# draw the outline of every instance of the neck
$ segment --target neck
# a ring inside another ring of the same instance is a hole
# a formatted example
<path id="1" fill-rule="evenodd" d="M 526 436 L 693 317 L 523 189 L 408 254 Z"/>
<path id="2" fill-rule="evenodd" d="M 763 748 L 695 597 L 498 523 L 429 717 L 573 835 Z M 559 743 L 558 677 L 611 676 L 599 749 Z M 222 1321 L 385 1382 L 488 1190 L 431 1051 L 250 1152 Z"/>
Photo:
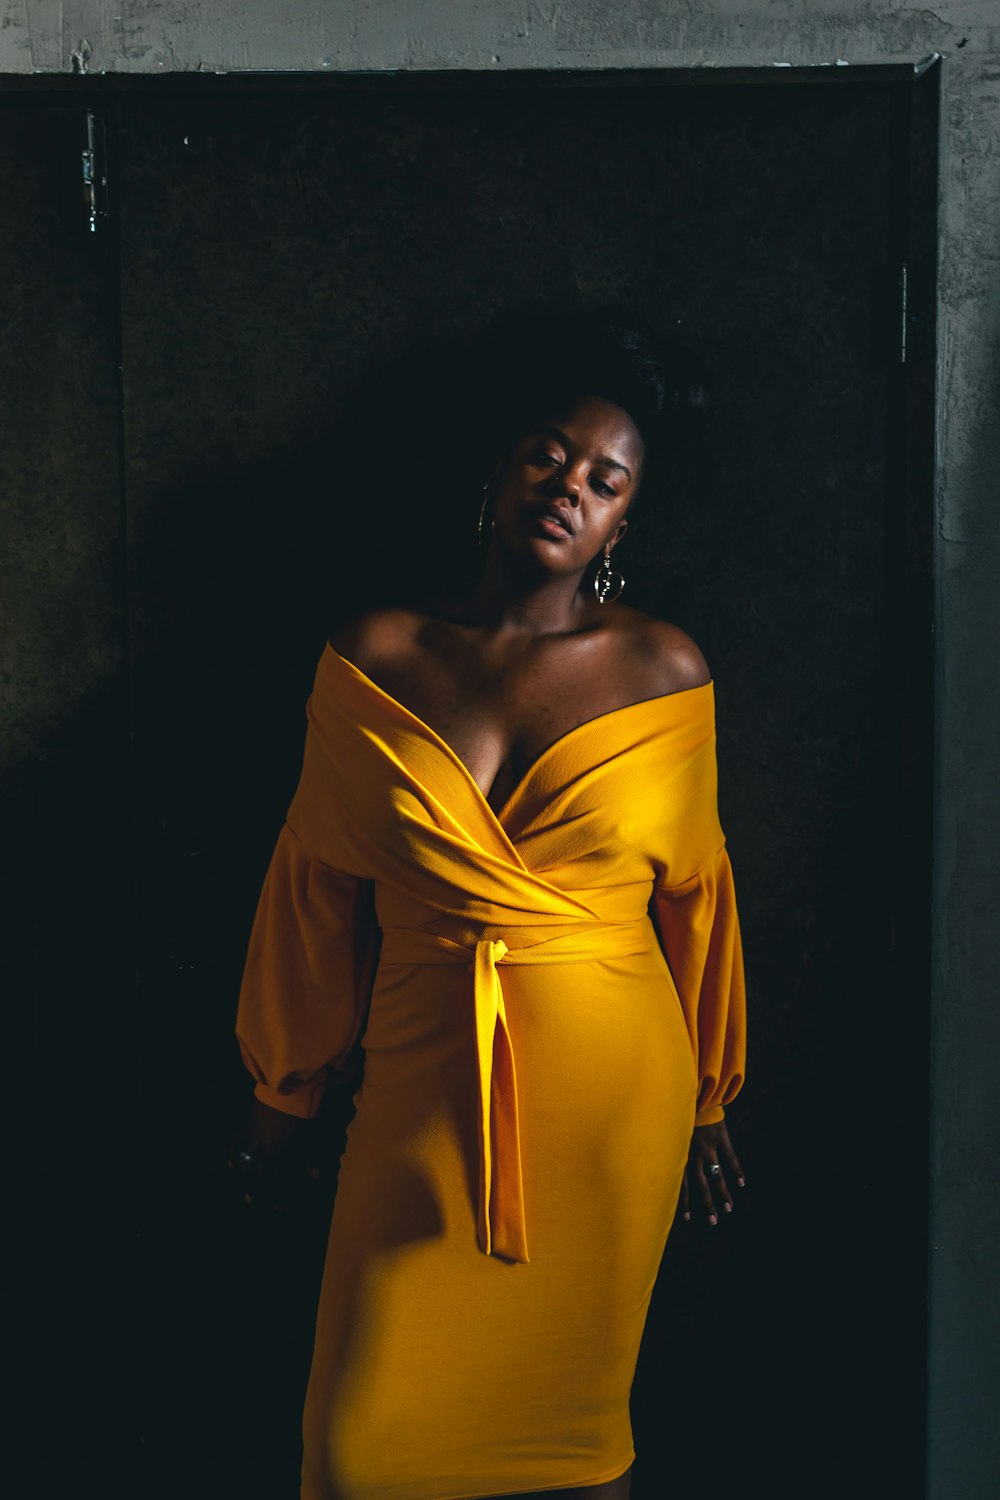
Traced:
<path id="1" fill-rule="evenodd" d="M 530 573 L 513 565 L 515 560 L 494 549 L 489 554 L 485 570 L 469 601 L 470 611 L 478 623 L 512 633 L 538 636 L 568 632 L 579 626 L 591 614 L 580 588 L 583 572 L 556 577 L 541 571 Z"/>

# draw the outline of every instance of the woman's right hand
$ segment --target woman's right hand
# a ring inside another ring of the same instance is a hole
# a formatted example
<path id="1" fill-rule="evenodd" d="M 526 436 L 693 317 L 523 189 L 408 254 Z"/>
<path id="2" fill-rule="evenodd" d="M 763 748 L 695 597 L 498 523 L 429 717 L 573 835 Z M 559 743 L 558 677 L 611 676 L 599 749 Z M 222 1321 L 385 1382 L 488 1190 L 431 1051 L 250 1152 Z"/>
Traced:
<path id="1" fill-rule="evenodd" d="M 253 1097 L 247 1121 L 231 1143 L 227 1164 L 234 1177 L 239 1195 L 246 1206 L 279 1212 L 314 1194 L 321 1174 L 311 1149 L 315 1143 L 315 1122 L 271 1108 Z"/>

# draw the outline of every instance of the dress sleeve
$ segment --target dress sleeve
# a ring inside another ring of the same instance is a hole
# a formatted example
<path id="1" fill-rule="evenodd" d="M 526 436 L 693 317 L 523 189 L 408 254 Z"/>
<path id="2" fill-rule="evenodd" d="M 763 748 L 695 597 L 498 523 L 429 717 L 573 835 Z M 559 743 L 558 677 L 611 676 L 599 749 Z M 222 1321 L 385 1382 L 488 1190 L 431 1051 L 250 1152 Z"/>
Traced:
<path id="1" fill-rule="evenodd" d="M 364 1029 L 380 943 L 372 881 L 339 871 L 308 855 L 287 821 L 281 830 L 263 884 L 251 932 L 239 998 L 236 1031 L 244 1063 L 256 1081 L 255 1096 L 272 1108 L 308 1119 L 318 1114 L 328 1068 L 343 1068 Z"/>
<path id="2" fill-rule="evenodd" d="M 724 844 L 701 870 L 677 885 L 655 882 L 650 910 L 678 993 L 697 1064 L 698 1088 L 695 1122 L 698 1126 L 723 1120 L 725 1108 L 742 1086 L 745 1067 L 746 1029 L 746 1001 L 742 946 L 731 864 Z"/>

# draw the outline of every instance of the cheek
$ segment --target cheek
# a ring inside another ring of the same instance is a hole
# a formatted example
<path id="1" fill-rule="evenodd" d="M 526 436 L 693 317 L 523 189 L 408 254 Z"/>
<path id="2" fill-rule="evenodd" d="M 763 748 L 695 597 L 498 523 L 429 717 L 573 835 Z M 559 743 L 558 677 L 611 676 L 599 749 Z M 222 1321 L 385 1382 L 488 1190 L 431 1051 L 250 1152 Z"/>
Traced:
<path id="1" fill-rule="evenodd" d="M 629 507 L 628 500 L 619 499 L 613 502 L 605 502 L 599 516 L 600 525 L 609 535 L 613 535 L 619 526 L 627 519 Z"/>
<path id="2" fill-rule="evenodd" d="M 509 472 L 498 480 L 494 486 L 494 502 L 497 509 L 502 509 L 515 500 L 521 488 L 521 483 L 515 474 Z"/>
<path id="3" fill-rule="evenodd" d="M 511 498 L 515 499 L 536 482 L 539 476 L 537 472 L 524 465 L 511 464 L 500 477 L 496 485 L 496 492 L 498 504 L 505 498 Z"/>

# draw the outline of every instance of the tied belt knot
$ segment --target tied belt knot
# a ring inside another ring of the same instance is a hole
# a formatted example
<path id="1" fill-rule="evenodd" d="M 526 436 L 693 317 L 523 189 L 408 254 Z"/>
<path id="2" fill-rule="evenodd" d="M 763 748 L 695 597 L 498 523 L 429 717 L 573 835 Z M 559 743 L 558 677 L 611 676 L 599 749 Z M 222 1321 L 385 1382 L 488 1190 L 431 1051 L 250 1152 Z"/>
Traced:
<path id="1" fill-rule="evenodd" d="M 594 961 L 644 952 L 651 946 L 652 930 L 647 916 L 628 923 L 605 923 L 513 948 L 502 938 L 482 938 L 467 945 L 421 928 L 383 928 L 380 963 L 464 963 L 473 975 L 472 993 L 478 1080 L 476 1132 L 479 1150 L 478 1239 L 482 1252 L 525 1263 L 529 1261 L 524 1208 L 515 1061 L 497 966 Z"/>

